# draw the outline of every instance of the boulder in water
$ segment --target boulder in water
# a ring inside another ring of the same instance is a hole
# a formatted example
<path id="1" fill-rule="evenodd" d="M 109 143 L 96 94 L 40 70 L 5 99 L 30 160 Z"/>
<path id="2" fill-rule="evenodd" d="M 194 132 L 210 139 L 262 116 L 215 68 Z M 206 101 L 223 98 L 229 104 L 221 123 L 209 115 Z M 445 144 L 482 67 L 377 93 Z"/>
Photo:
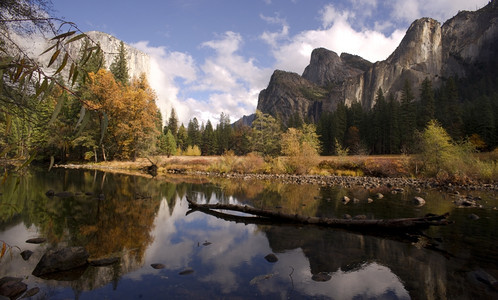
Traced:
<path id="1" fill-rule="evenodd" d="M 60 249 L 47 251 L 40 260 L 32 273 L 35 276 L 39 277 L 43 275 L 58 272 L 71 270 L 82 266 L 87 265 L 87 260 L 89 255 L 85 248 L 81 247 L 67 247 Z"/>

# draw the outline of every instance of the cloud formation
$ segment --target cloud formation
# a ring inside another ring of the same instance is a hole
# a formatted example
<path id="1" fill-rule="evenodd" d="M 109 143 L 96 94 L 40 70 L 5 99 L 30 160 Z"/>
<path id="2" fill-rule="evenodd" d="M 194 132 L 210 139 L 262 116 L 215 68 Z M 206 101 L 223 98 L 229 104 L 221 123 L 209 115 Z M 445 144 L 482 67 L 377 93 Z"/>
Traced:
<path id="1" fill-rule="evenodd" d="M 431 0 L 405 0 L 403 1 L 394 1 L 390 2 L 391 8 L 391 16 L 396 19 L 411 22 L 415 19 L 423 17 L 431 17 L 443 23 L 445 21 L 455 15 L 461 10 L 476 10 L 486 5 L 490 0 L 476 0 L 472 1 L 464 0 L 441 0 L 437 1 Z"/>
<path id="2" fill-rule="evenodd" d="M 205 122 L 209 119 L 216 124 L 221 112 L 230 115 L 232 121 L 255 111 L 259 91 L 265 87 L 272 70 L 268 68 L 261 68 L 256 66 L 253 58 L 246 58 L 238 53 L 243 43 L 243 39 L 239 33 L 228 31 L 212 39 L 201 44 L 201 48 L 205 48 L 211 52 L 202 62 L 197 62 L 188 54 L 168 51 L 165 47 L 153 47 L 144 41 L 132 45 L 138 49 L 147 53 L 152 57 L 151 75 L 150 81 L 152 86 L 158 94 L 158 103 L 164 119 L 168 118 L 172 106 L 176 111 L 180 121 L 187 125 L 190 118 L 197 117 L 200 122 Z"/>
<path id="3" fill-rule="evenodd" d="M 275 68 L 290 71 L 296 72 L 300 74 L 309 63 L 310 56 L 313 49 L 320 47 L 324 47 L 338 53 L 345 52 L 361 56 L 364 58 L 373 62 L 387 58 L 394 50 L 398 45 L 404 35 L 405 30 L 396 30 L 389 36 L 384 35 L 381 31 L 373 29 L 366 29 L 362 31 L 354 30 L 351 24 L 354 14 L 350 11 L 339 11 L 331 3 L 322 9 L 320 13 L 320 18 L 322 25 L 320 29 L 303 31 L 294 36 L 289 36 L 283 37 L 281 32 L 288 32 L 288 28 L 283 27 L 280 34 L 273 34 L 265 32 L 261 37 L 272 49 L 272 53 L 276 60 Z M 368 1 L 373 6 L 376 2 Z M 276 37 L 272 40 L 268 37 Z"/>
<path id="4" fill-rule="evenodd" d="M 168 118 L 171 108 L 174 107 L 181 121 L 186 125 L 190 118 L 197 117 L 201 123 L 210 119 L 215 125 L 221 112 L 229 115 L 232 122 L 255 111 L 259 92 L 266 87 L 274 69 L 279 69 L 301 74 L 309 63 L 312 50 L 319 47 L 327 48 L 339 54 L 344 52 L 357 55 L 373 62 L 385 59 L 397 48 L 410 23 L 417 18 L 428 16 L 443 22 L 463 9 L 474 10 L 485 5 L 488 0 L 476 0 L 473 4 L 466 0 L 443 0 L 439 1 L 425 0 L 390 1 L 366 0 L 349 0 L 350 5 L 348 9 L 340 9 L 332 4 L 325 5 L 317 14 L 321 27 L 291 35 L 289 22 L 277 13 L 273 16 L 259 15 L 260 19 L 270 25 L 279 27 L 274 30 L 265 30 L 259 34 L 259 41 L 267 45 L 274 63 L 266 67 L 259 66 L 255 59 L 244 55 L 245 38 L 239 32 L 227 31 L 199 44 L 199 51 L 207 54 L 203 58 L 196 60 L 189 54 L 169 50 L 164 47 L 152 47 L 145 41 L 134 44 L 135 47 L 149 54 L 152 58 L 151 86 L 156 90 L 159 99 L 158 103 L 164 118 Z M 266 0 L 267 5 L 272 1 Z"/>

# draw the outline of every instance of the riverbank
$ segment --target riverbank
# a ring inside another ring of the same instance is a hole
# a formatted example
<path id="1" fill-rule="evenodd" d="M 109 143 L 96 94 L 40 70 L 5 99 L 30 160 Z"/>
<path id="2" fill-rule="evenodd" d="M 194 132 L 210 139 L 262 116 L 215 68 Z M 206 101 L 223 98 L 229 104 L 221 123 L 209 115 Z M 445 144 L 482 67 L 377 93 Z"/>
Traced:
<path id="1" fill-rule="evenodd" d="M 451 192 L 461 190 L 477 190 L 498 191 L 498 184 L 494 182 L 481 182 L 468 180 L 464 182 L 444 182 L 410 173 L 410 168 L 416 168 L 407 156 L 362 156 L 340 157 L 320 157 L 308 174 L 302 174 L 268 173 L 264 162 L 261 158 L 248 156 L 242 157 L 210 156 L 206 157 L 192 156 L 183 156 L 173 157 L 157 156 L 146 159 L 142 158 L 135 161 L 121 162 L 114 161 L 97 163 L 56 165 L 56 167 L 76 169 L 89 169 L 130 174 L 147 174 L 147 168 L 153 164 L 157 166 L 157 177 L 168 176 L 172 174 L 178 174 L 218 178 L 230 178 L 244 180 L 262 180 L 279 181 L 284 183 L 301 184 L 310 184 L 326 186 L 339 185 L 346 187 L 361 187 L 367 189 L 380 189 L 385 188 L 394 193 L 401 192 L 405 189 L 437 189 Z"/>

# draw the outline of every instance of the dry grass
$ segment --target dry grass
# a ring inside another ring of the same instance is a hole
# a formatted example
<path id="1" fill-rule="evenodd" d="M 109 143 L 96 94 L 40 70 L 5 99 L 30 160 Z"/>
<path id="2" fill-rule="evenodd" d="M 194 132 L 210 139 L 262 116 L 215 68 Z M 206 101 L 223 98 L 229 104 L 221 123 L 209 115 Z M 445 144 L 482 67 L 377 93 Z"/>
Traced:
<path id="1" fill-rule="evenodd" d="M 220 156 L 173 156 L 169 158 L 165 156 L 158 156 L 150 157 L 151 161 L 157 165 L 159 174 L 164 174 L 173 170 L 178 171 L 210 171 L 222 173 L 239 173 L 244 174 L 257 173 L 276 174 L 289 173 L 287 157 L 264 158 L 256 154 L 252 153 L 246 156 L 236 156 L 230 153 Z M 415 156 L 399 155 L 381 155 L 377 156 L 321 156 L 314 162 L 315 166 L 307 171 L 307 174 L 353 176 L 400 177 L 415 177 L 422 176 L 419 171 L 420 165 Z M 492 182 L 498 180 L 498 151 L 475 154 L 479 161 L 467 176 L 481 181 Z M 108 170 L 115 170 L 136 171 L 152 164 L 148 158 L 139 158 L 135 162 L 127 161 L 117 161 L 103 162 L 88 165 Z"/>
<path id="2" fill-rule="evenodd" d="M 330 174 L 339 175 L 362 176 L 391 177 L 403 177 L 410 176 L 412 172 L 410 164 L 410 157 L 405 155 L 387 155 L 371 156 L 359 155 L 357 156 L 334 156 L 320 157 L 321 161 L 314 170 L 317 173 L 325 171 Z"/>

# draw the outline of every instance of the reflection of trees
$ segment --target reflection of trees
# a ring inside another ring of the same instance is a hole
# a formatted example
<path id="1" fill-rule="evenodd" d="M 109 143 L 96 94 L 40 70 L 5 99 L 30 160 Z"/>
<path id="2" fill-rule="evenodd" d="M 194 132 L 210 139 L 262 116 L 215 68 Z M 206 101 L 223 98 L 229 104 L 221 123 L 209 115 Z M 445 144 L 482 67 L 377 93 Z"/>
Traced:
<path id="1" fill-rule="evenodd" d="M 119 253 L 124 250 L 133 251 L 137 262 L 141 262 L 146 248 L 152 241 L 150 234 L 154 220 L 154 216 L 158 209 L 160 203 L 157 195 L 160 190 L 155 185 L 156 181 L 132 176 L 114 175 L 109 175 L 104 184 L 103 198 L 94 199 L 91 209 L 92 215 L 86 215 L 84 220 L 79 220 L 78 224 L 85 224 L 79 226 L 79 235 L 92 257 L 108 256 L 113 253 Z"/>
<path id="2" fill-rule="evenodd" d="M 170 195 L 169 200 L 174 199 L 175 185 L 138 177 L 89 171 L 59 170 L 48 173 L 40 173 L 33 171 L 18 179 L 12 175 L 2 187 L 2 203 L 7 203 L 17 211 L 22 212 L 23 220 L 28 227 L 32 224 L 36 225 L 42 235 L 46 237 L 51 244 L 57 244 L 61 242 L 71 245 L 84 245 L 93 257 L 109 256 L 127 250 L 133 250 L 134 258 L 137 262 L 142 261 L 143 254 L 147 246 L 152 240 L 150 234 L 155 214 L 158 209 L 163 191 Z M 49 188 L 56 192 L 71 191 L 75 196 L 64 198 L 55 197 L 49 198 L 44 194 Z M 0 215 L 2 223 L 13 221 L 12 217 L 2 208 Z M 92 195 L 85 195 L 86 191 Z M 20 179 L 19 185 L 15 182 Z"/>
<path id="3" fill-rule="evenodd" d="M 361 235 L 339 230 L 331 230 L 307 228 L 299 229 L 288 227 L 273 227 L 264 228 L 271 247 L 274 252 L 282 252 L 292 249 L 301 248 L 309 261 L 312 274 L 317 274 L 321 272 L 334 273 L 340 270 L 344 272 L 355 270 L 366 262 L 376 262 L 389 268 L 405 283 L 405 287 L 414 299 L 423 299 L 433 294 L 436 299 L 447 298 L 446 288 L 449 283 L 446 277 L 446 259 L 437 253 L 426 250 L 421 250 L 407 243 L 370 236 Z"/>
<path id="4" fill-rule="evenodd" d="M 234 197 L 241 203 L 246 203 L 252 205 L 257 208 L 268 209 L 279 209 L 283 212 L 288 213 L 298 213 L 304 215 L 315 216 L 319 203 L 316 199 L 319 194 L 319 187 L 311 185 L 301 185 L 285 184 L 277 182 L 252 180 L 228 180 L 218 179 L 214 181 L 220 188 L 213 190 L 219 202 L 228 203 L 229 197 Z"/>

